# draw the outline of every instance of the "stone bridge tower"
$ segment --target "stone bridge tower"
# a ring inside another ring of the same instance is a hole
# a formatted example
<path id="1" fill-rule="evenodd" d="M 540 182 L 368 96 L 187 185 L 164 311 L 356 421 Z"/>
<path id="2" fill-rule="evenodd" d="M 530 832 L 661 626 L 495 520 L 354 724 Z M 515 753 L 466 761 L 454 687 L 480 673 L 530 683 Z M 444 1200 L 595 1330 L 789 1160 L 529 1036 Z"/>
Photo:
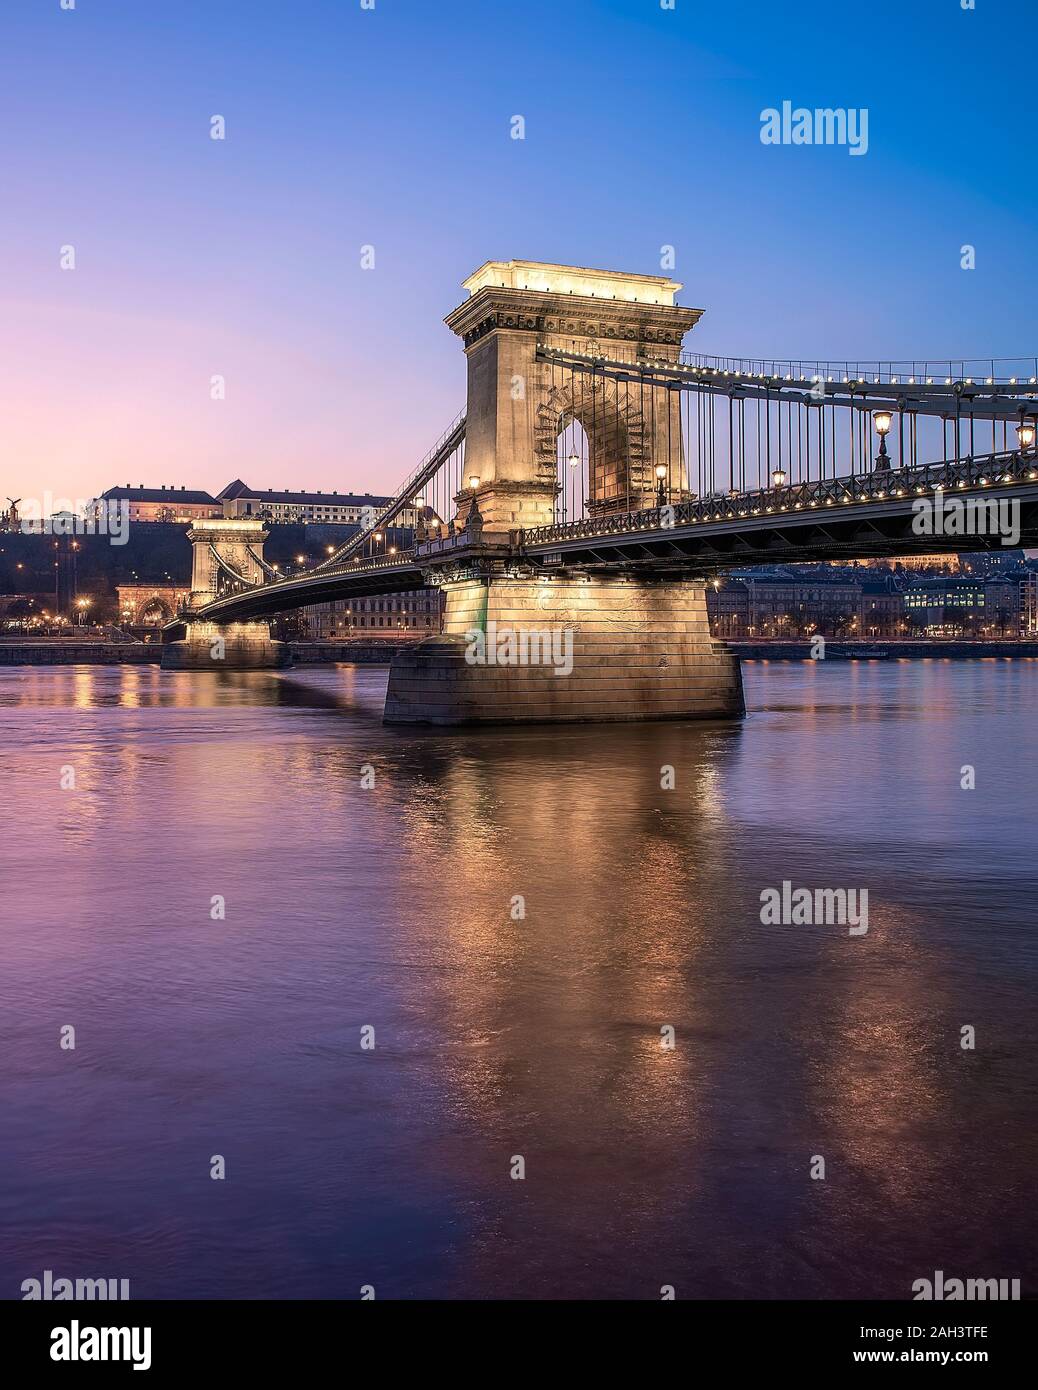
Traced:
<path id="1" fill-rule="evenodd" d="M 589 439 L 589 510 L 592 515 L 654 506 L 656 462 L 668 466 L 670 497 L 682 487 L 680 409 L 677 394 L 656 391 L 652 402 L 623 394 L 616 383 L 583 377 L 580 383 L 556 380 L 551 363 L 537 357 L 538 345 L 634 361 L 641 356 L 676 362 L 684 338 L 703 311 L 676 306 L 673 298 L 682 285 L 668 278 L 513 260 L 487 262 L 463 283 L 470 297 L 447 317 L 446 324 L 463 339 L 468 365 L 466 472 L 479 478 L 477 500 L 488 534 L 552 523 L 557 491 L 557 438 L 566 421 L 577 420 Z M 458 499 L 461 524 L 470 501 L 470 493 Z"/>
<path id="2" fill-rule="evenodd" d="M 558 482 L 558 435 L 570 420 L 582 424 L 589 442 L 589 509 L 598 515 L 657 506 L 654 472 L 661 463 L 667 466 L 671 498 L 684 487 L 678 393 L 657 388 L 629 393 L 586 372 L 561 371 L 539 347 L 626 360 L 678 360 L 683 337 L 702 313 L 673 304 L 679 284 L 665 278 L 516 261 L 486 263 L 464 283 L 471 295 L 445 322 L 464 341 L 468 370 L 465 464 L 482 522 L 466 525 L 472 492 L 458 495 L 459 557 L 452 570 L 431 551 L 426 582 L 446 589 L 444 630 L 394 658 L 384 708 L 387 722 L 441 724 L 610 721 L 636 719 L 730 718 L 744 711 L 738 658 L 710 634 L 704 579 L 679 575 L 633 576 L 539 567 L 509 545 L 509 533 L 553 522 Z"/>

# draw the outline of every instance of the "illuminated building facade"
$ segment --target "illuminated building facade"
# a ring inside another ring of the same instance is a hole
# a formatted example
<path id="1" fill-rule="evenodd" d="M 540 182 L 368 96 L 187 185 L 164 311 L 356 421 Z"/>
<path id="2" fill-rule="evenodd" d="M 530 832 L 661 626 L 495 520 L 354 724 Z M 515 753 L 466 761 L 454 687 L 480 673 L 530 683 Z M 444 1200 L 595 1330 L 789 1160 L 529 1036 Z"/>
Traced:
<path id="1" fill-rule="evenodd" d="M 316 606 L 303 610 L 305 630 L 310 637 L 319 639 L 424 637 L 440 633 L 444 600 L 442 591 L 438 589 L 421 589 L 376 597 L 355 599 Z"/>

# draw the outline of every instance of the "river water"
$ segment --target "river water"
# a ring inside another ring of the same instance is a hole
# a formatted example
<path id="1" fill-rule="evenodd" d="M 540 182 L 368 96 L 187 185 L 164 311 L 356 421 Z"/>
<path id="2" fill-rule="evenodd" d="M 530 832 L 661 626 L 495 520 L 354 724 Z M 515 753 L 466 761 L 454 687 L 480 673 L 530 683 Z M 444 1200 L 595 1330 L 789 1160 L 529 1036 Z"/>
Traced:
<path id="1" fill-rule="evenodd" d="M 220 675 L 95 667 L 0 669 L 2 931 L 0 935 L 0 1297 L 18 1298 L 24 1278 L 127 1277 L 132 1297 L 322 1297 L 514 1297 L 709 1297 L 908 1298 L 919 1277 L 1018 1277 L 1035 1294 L 1038 1046 L 1034 759 L 1038 661 L 746 663 L 746 721 L 418 733 L 380 725 L 385 669 L 344 667 Z M 763 924 L 761 891 L 782 885 L 868 889 L 869 927 Z"/>

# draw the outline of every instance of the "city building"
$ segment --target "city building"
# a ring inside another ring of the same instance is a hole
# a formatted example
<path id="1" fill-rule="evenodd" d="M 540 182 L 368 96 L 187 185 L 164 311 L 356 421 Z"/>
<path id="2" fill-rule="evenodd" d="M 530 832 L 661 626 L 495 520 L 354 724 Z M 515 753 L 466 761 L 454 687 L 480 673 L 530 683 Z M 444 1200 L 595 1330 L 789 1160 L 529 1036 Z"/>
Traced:
<path id="1" fill-rule="evenodd" d="M 855 634 L 865 638 L 889 638 L 906 636 L 908 632 L 902 589 L 890 577 L 878 575 L 866 575 L 860 579 L 860 590 L 858 624 Z"/>
<path id="2" fill-rule="evenodd" d="M 1002 547 L 963 558 L 966 562 L 963 567 L 973 573 L 979 569 L 985 572 L 998 571 L 1002 572 L 1022 567 L 1025 561 L 1025 552 L 1021 549 Z"/>
<path id="3" fill-rule="evenodd" d="M 441 629 L 444 595 L 440 589 L 421 589 L 369 598 L 361 598 L 308 607 L 302 611 L 303 633 L 313 639 L 380 638 L 423 637 L 438 634 Z"/>
<path id="4" fill-rule="evenodd" d="M 1020 580 L 1020 635 L 1032 638 L 1038 636 L 1038 571 L 1025 573 Z"/>
<path id="5" fill-rule="evenodd" d="M 853 637 L 860 635 L 862 611 L 862 581 L 846 571 L 832 571 L 819 566 L 803 575 L 784 569 L 763 567 L 736 571 L 715 581 L 707 590 L 707 605 L 714 635 L 721 638 L 800 638 L 818 635 Z"/>
<path id="6" fill-rule="evenodd" d="M 960 556 L 954 552 L 929 555 L 902 555 L 895 557 L 881 557 L 868 560 L 833 560 L 829 562 L 833 567 L 881 569 L 901 572 L 958 573 L 961 567 Z"/>
<path id="7" fill-rule="evenodd" d="M 120 584 L 116 586 L 118 618 L 124 627 L 160 627 L 174 618 L 181 609 L 189 606 L 191 587 L 189 582 L 178 584 L 170 582 L 162 584 Z"/>
<path id="8" fill-rule="evenodd" d="M 1003 579 L 972 577 L 919 579 L 904 592 L 905 613 L 911 633 L 931 637 L 1011 637 L 1020 634 L 1021 583 L 1008 575 Z"/>
<path id="9" fill-rule="evenodd" d="M 390 498 L 376 495 L 330 492 L 254 490 L 237 478 L 220 492 L 219 499 L 223 506 L 223 513 L 227 518 L 256 517 L 274 523 L 302 522 L 362 525 L 370 523 L 376 513 L 389 503 Z M 406 508 L 395 520 L 398 526 L 413 527 L 415 520 L 414 509 Z"/>
<path id="10" fill-rule="evenodd" d="M 127 505 L 129 521 L 156 522 L 188 522 L 222 516 L 224 512 L 221 502 L 206 492 L 164 485 L 157 488 L 126 485 L 110 487 L 95 502 L 95 515 L 102 510 L 102 504 L 110 508 L 113 503 Z"/>
<path id="11" fill-rule="evenodd" d="M 380 495 L 330 492 L 256 490 L 237 478 L 214 497 L 206 492 L 165 485 L 156 488 L 128 485 L 111 487 L 94 502 L 95 516 L 104 504 L 122 503 L 128 506 L 129 521 L 154 522 L 188 522 L 218 518 L 233 519 L 256 518 L 275 524 L 299 523 L 360 526 L 369 524 L 391 499 Z M 416 520 L 415 508 L 405 508 L 393 521 L 397 527 L 412 528 Z"/>
<path id="12" fill-rule="evenodd" d="M 891 573 L 883 566 L 821 566 L 759 567 L 735 571 L 716 579 L 706 594 L 714 636 L 733 639 L 801 639 L 816 636 L 870 639 L 917 637 L 1005 638 L 1038 632 L 1038 575 L 1021 567 L 1004 573 L 999 566 L 983 573 L 921 576 Z"/>

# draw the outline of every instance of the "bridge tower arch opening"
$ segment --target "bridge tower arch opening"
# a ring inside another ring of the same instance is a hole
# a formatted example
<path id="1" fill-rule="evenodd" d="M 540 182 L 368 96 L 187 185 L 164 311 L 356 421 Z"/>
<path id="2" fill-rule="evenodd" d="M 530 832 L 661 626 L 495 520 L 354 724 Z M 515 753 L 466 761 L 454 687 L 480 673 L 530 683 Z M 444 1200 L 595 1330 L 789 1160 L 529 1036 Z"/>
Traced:
<path id="1" fill-rule="evenodd" d="M 142 601 L 134 620 L 137 626 L 151 626 L 160 627 L 173 620 L 174 616 L 173 606 L 163 597 L 154 595 Z"/>
<path id="2" fill-rule="evenodd" d="M 579 520 L 588 515 L 588 498 L 590 493 L 591 465 L 590 461 L 591 449 L 587 432 L 579 416 L 560 407 L 556 419 L 556 464 L 558 488 L 555 511 L 555 521 L 562 523 Z"/>
<path id="3" fill-rule="evenodd" d="M 557 518 L 578 519 L 583 515 L 595 516 L 618 510 L 629 510 L 646 495 L 652 468 L 645 451 L 651 447 L 645 435 L 644 419 L 636 401 L 625 401 L 617 383 L 570 372 L 568 381 L 553 384 L 538 408 L 537 449 L 549 454 L 555 434 L 561 505 L 556 507 Z M 573 506 L 574 481 L 580 481 L 579 508 Z M 559 459 L 558 440 L 567 438 L 565 459 Z"/>

